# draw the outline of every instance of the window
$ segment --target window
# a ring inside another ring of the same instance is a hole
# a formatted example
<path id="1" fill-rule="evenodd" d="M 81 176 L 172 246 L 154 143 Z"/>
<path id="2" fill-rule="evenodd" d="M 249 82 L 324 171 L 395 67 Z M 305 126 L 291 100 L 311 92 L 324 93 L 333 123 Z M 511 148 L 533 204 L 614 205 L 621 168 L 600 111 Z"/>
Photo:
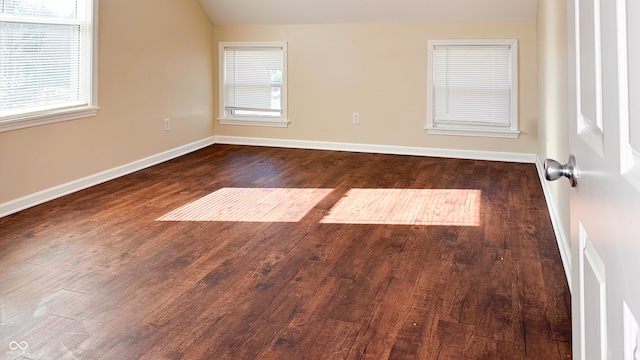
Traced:
<path id="1" fill-rule="evenodd" d="M 517 40 L 433 40 L 428 43 L 429 56 L 428 71 L 428 107 L 427 132 L 431 134 L 517 138 L 519 133 L 518 129 Z"/>
<path id="2" fill-rule="evenodd" d="M 219 120 L 220 124 L 286 127 L 288 123 L 287 119 L 286 94 L 286 63 L 287 43 L 219 43 L 220 67 L 220 115 Z"/>
<path id="3" fill-rule="evenodd" d="M 96 30 L 94 20 L 94 0 L 0 0 L 0 131 L 5 131 L 59 121 L 95 116 L 97 109 L 97 95 L 95 90 L 97 85 L 97 70 L 94 64 L 96 54 L 95 49 Z"/>

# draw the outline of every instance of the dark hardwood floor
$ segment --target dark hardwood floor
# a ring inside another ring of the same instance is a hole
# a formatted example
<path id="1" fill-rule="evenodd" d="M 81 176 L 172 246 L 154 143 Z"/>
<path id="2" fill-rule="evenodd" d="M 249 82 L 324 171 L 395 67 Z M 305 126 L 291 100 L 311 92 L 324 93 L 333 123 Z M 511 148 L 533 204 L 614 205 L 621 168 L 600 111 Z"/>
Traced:
<path id="1" fill-rule="evenodd" d="M 71 359 L 570 359 L 570 297 L 535 165 L 465 160 L 320 151 L 215 145 L 177 159 L 0 219 L 0 359 Z M 320 223 L 336 203 L 352 188 L 441 189 L 481 190 L 479 226 L 359 224 Z M 155 221 L 167 213 L 224 187 L 253 188 L 334 188 L 298 222 L 249 222 Z"/>

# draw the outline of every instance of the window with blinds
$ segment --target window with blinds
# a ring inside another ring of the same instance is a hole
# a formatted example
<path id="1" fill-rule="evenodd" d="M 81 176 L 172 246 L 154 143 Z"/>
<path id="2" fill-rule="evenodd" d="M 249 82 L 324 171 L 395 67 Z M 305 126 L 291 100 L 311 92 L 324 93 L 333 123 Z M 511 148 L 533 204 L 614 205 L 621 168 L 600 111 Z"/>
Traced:
<path id="1" fill-rule="evenodd" d="M 428 133 L 475 136 L 517 137 L 517 44 L 515 40 L 447 40 L 447 41 L 429 41 L 429 114 L 427 126 Z"/>
<path id="2" fill-rule="evenodd" d="M 286 126 L 286 43 L 220 43 L 220 49 L 221 77 L 220 122 L 224 124 Z"/>
<path id="3" fill-rule="evenodd" d="M 93 0 L 0 0 L 0 126 L 5 125 L 10 128 L 23 127 L 19 122 L 28 120 L 29 125 L 38 125 L 32 121 L 38 118 L 47 122 L 47 117 L 55 116 L 57 120 L 69 120 L 60 115 L 66 112 L 75 112 L 73 117 L 82 117 L 95 115 L 93 54 L 94 48 Z M 82 112 L 90 109 L 88 114 Z"/>

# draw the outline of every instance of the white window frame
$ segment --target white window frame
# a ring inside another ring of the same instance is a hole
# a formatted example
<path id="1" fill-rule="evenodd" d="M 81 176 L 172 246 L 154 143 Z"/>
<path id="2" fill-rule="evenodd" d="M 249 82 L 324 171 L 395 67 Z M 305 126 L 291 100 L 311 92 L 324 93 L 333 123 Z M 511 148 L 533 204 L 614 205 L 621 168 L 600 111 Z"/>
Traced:
<path id="1" fill-rule="evenodd" d="M 79 119 L 92 117 L 96 116 L 99 109 L 98 102 L 98 4 L 99 0 L 87 0 L 88 6 L 92 6 L 92 23 L 90 40 L 91 54 L 90 64 L 91 68 L 91 83 L 90 88 L 89 105 L 80 107 L 73 108 L 55 109 L 34 113 L 17 114 L 6 118 L 0 118 L 0 132 L 10 131 L 25 128 L 59 122 Z M 46 19 L 46 23 L 55 23 L 55 20 Z M 61 23 L 67 23 L 64 19 Z"/>
<path id="2" fill-rule="evenodd" d="M 474 136 L 479 137 L 514 138 L 518 138 L 519 134 L 518 125 L 518 48 L 516 39 L 474 39 L 470 40 L 432 40 L 428 41 L 428 51 L 427 124 L 425 128 L 428 134 L 441 135 Z M 505 46 L 509 46 L 510 50 L 511 89 L 510 110 L 510 126 L 498 126 L 480 123 L 476 124 L 449 124 L 435 121 L 434 76 L 434 59 L 436 46 Z"/>
<path id="3" fill-rule="evenodd" d="M 287 112 L 287 42 L 220 42 L 218 47 L 219 65 L 219 115 L 218 120 L 220 124 L 227 125 L 260 126 L 285 128 L 289 124 Z M 225 48 L 258 48 L 262 47 L 267 48 L 281 47 L 283 59 L 282 68 L 281 100 L 282 112 L 279 117 L 262 116 L 244 116 L 232 115 L 226 108 L 227 101 L 225 87 L 225 62 Z"/>

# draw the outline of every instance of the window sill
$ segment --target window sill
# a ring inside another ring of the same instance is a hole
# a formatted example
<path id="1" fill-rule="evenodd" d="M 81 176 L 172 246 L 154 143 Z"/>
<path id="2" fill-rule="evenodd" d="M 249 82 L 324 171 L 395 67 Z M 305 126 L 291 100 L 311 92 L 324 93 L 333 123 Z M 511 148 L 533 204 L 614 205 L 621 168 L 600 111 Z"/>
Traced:
<path id="1" fill-rule="evenodd" d="M 462 136 L 481 137 L 502 138 L 506 138 L 515 139 L 519 137 L 520 132 L 516 130 L 506 129 L 477 128 L 476 128 L 426 128 L 428 134 L 435 135 L 445 135 Z"/>
<path id="2" fill-rule="evenodd" d="M 51 112 L 15 118 L 8 120 L 0 120 L 0 132 L 3 132 L 15 130 L 42 125 L 91 117 L 96 117 L 99 107 L 85 107 L 85 108 L 69 110 L 64 110 L 55 112 Z"/>
<path id="3" fill-rule="evenodd" d="M 218 118 L 219 123 L 223 125 L 230 125 L 251 126 L 274 127 L 284 128 L 288 127 L 289 121 L 285 119 L 274 119 L 252 118 Z"/>

